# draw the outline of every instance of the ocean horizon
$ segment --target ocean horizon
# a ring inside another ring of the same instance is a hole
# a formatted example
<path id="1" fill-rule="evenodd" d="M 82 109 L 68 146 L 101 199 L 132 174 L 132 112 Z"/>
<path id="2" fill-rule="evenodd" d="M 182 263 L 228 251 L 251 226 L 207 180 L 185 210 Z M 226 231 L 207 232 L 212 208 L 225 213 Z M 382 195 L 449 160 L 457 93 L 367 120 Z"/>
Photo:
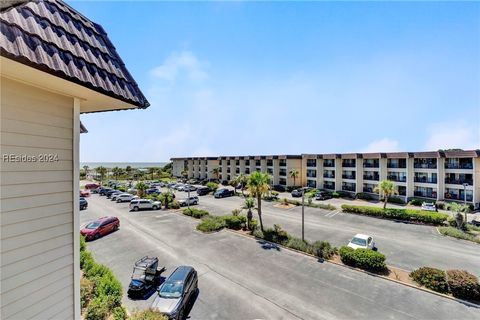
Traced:
<path id="1" fill-rule="evenodd" d="M 88 166 L 91 168 L 95 168 L 101 166 L 108 168 L 118 167 L 123 168 L 129 166 L 133 168 L 137 168 L 139 169 L 153 167 L 162 167 L 169 163 L 167 162 L 80 162 L 80 169 L 84 166 Z"/>

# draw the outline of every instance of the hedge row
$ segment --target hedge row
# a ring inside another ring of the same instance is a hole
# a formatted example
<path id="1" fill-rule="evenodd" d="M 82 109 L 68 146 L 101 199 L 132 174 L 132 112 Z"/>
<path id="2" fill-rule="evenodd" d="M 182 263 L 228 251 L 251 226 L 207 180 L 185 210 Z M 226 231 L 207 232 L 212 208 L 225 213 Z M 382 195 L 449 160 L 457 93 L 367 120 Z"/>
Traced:
<path id="1" fill-rule="evenodd" d="M 447 214 L 417 210 L 409 209 L 402 209 L 388 208 L 384 209 L 380 207 L 365 206 L 349 205 L 345 204 L 341 206 L 344 213 L 345 212 L 379 217 L 382 218 L 425 223 L 437 225 L 441 225 L 447 220 L 448 216 Z"/>
<path id="2" fill-rule="evenodd" d="M 274 227 L 265 229 L 263 232 L 257 229 L 253 233 L 254 236 L 271 242 L 277 243 L 290 248 L 310 254 L 314 255 L 319 258 L 326 259 L 330 259 L 333 255 L 337 253 L 337 247 L 332 247 L 330 243 L 326 241 L 316 241 L 312 243 L 303 240 L 297 237 L 290 235 L 278 225 L 274 225 Z"/>
<path id="3" fill-rule="evenodd" d="M 468 300 L 480 302 L 480 284 L 478 279 L 475 275 L 463 270 L 452 270 L 444 271 L 439 269 L 427 267 L 423 267 L 411 272 L 410 276 L 415 282 L 432 290 L 443 293 L 450 293 L 455 297 Z"/>
<path id="4" fill-rule="evenodd" d="M 224 228 L 238 230 L 246 227 L 247 218 L 245 216 L 237 215 L 217 216 L 209 215 L 205 215 L 197 226 L 197 230 L 204 232 L 211 232 L 218 231 Z"/>
<path id="5" fill-rule="evenodd" d="M 209 215 L 209 212 L 207 211 L 194 208 L 187 208 L 183 210 L 183 214 L 195 218 L 199 219 L 205 216 Z"/>
<path id="6" fill-rule="evenodd" d="M 121 304 L 122 294 L 123 290 L 121 284 L 108 267 L 95 262 L 90 252 L 86 248 L 84 236 L 80 239 L 80 266 L 85 277 L 81 280 L 81 306 L 84 311 L 84 319 L 89 320 L 102 320 L 111 317 L 115 320 L 122 320 L 127 318 L 126 310 Z"/>
<path id="7" fill-rule="evenodd" d="M 480 238 L 471 233 L 468 229 L 466 231 L 460 230 L 454 227 L 450 226 L 446 227 L 440 227 L 438 228 L 440 233 L 445 236 L 448 236 L 469 241 L 475 242 L 480 244 Z"/>
<path id="8" fill-rule="evenodd" d="M 328 204 L 308 203 L 308 201 L 304 201 L 304 206 L 318 208 L 328 210 L 336 210 L 336 207 L 330 204 Z M 301 201 L 297 200 L 292 200 L 287 198 L 283 198 L 282 201 L 283 203 L 288 204 L 286 203 L 292 204 L 297 206 L 301 206 L 302 205 Z"/>
<path id="9" fill-rule="evenodd" d="M 347 265 L 374 272 L 380 272 L 385 271 L 387 267 L 385 261 L 386 260 L 385 255 L 373 250 L 367 249 L 355 249 L 346 246 L 342 246 L 339 250 L 340 257 L 342 262 Z"/>

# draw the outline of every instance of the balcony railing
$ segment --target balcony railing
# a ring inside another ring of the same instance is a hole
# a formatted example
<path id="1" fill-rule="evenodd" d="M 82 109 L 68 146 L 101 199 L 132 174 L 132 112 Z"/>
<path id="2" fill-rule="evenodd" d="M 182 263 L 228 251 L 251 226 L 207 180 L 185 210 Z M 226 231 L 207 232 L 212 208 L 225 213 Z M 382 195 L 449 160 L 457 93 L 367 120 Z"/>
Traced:
<path id="1" fill-rule="evenodd" d="M 398 182 L 406 182 L 406 176 L 388 176 L 387 179 L 391 181 Z"/>
<path id="2" fill-rule="evenodd" d="M 414 182 L 423 183 L 436 184 L 437 182 L 437 178 L 418 177 L 414 177 Z"/>
<path id="3" fill-rule="evenodd" d="M 473 163 L 462 163 L 464 164 L 456 163 L 445 163 L 445 168 L 448 169 L 473 169 Z"/>
<path id="4" fill-rule="evenodd" d="M 462 184 L 466 183 L 471 186 L 472 184 L 473 186 L 473 179 L 457 179 L 445 178 L 445 183 L 449 184 L 464 185 Z"/>
<path id="5" fill-rule="evenodd" d="M 405 169 L 406 168 L 406 164 L 392 163 L 388 163 L 387 166 L 387 168 L 401 168 Z"/>
<path id="6" fill-rule="evenodd" d="M 456 200 L 465 201 L 463 193 L 461 196 L 460 194 L 448 193 L 448 192 L 444 194 L 444 198 L 447 199 Z M 470 201 L 469 202 L 473 201 L 473 195 L 469 194 L 467 194 L 466 197 L 466 201 Z"/>
<path id="7" fill-rule="evenodd" d="M 366 168 L 379 168 L 379 164 L 377 163 L 363 163 L 363 167 Z"/>
<path id="8" fill-rule="evenodd" d="M 378 181 L 379 180 L 379 176 L 371 175 L 363 175 L 363 179 L 366 180 Z"/>
<path id="9" fill-rule="evenodd" d="M 414 196 L 419 197 L 429 198 L 436 199 L 437 197 L 437 196 L 436 192 L 428 193 L 418 191 L 414 191 Z"/>
<path id="10" fill-rule="evenodd" d="M 414 166 L 414 168 L 431 169 L 437 169 L 437 164 L 427 163 L 415 163 Z"/>
<path id="11" fill-rule="evenodd" d="M 345 179 L 349 179 L 353 180 L 357 179 L 355 177 L 355 175 L 352 175 L 342 174 L 342 178 Z"/>
<path id="12" fill-rule="evenodd" d="M 342 163 L 342 167 L 347 167 L 352 168 L 356 166 L 356 165 L 355 163 L 345 162 L 347 163 Z"/>

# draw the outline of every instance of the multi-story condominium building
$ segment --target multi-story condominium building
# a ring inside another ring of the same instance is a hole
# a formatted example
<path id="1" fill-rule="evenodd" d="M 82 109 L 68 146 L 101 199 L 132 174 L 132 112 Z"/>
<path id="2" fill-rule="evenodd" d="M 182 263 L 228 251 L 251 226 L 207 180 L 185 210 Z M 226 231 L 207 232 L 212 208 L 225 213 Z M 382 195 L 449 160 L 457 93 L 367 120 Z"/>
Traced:
<path id="1" fill-rule="evenodd" d="M 406 201 L 415 197 L 436 200 L 466 201 L 478 208 L 480 207 L 480 150 L 462 151 L 401 152 L 379 153 L 316 154 L 256 156 L 235 156 L 172 158 L 173 164 L 173 175 L 179 177 L 225 180 L 229 181 L 239 174 L 249 174 L 255 170 L 268 173 L 272 176 L 272 184 L 287 186 L 305 186 L 332 191 L 344 191 L 352 194 L 367 193 L 373 196 L 378 196 L 374 189 L 380 181 L 388 179 L 395 182 L 399 197 Z M 290 175 L 290 171 L 298 171 L 298 177 L 294 178 Z"/>

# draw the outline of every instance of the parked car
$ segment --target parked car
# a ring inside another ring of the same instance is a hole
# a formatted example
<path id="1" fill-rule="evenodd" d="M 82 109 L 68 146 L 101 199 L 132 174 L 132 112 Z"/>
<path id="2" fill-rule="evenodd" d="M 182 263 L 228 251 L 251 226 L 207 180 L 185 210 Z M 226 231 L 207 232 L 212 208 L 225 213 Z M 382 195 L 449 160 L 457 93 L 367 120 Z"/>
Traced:
<path id="1" fill-rule="evenodd" d="M 277 185 L 279 184 L 273 186 L 273 190 L 279 192 L 285 192 L 286 190 L 285 186 L 281 185 Z"/>
<path id="2" fill-rule="evenodd" d="M 469 223 L 472 224 L 473 226 L 480 227 L 480 218 L 475 218 Z"/>
<path id="3" fill-rule="evenodd" d="M 327 200 L 332 198 L 331 193 L 324 191 L 319 191 L 321 192 L 316 193 L 315 198 L 317 200 Z"/>
<path id="4" fill-rule="evenodd" d="M 129 206 L 130 210 L 136 211 L 141 210 L 157 210 L 161 208 L 161 204 L 159 201 L 155 201 L 148 199 L 138 199 L 130 201 L 130 202 Z"/>
<path id="5" fill-rule="evenodd" d="M 115 190 L 110 190 L 112 191 L 108 191 L 106 194 L 107 198 L 110 199 L 114 196 L 118 195 L 119 194 L 123 193 L 123 191 Z"/>
<path id="6" fill-rule="evenodd" d="M 88 205 L 88 204 L 87 200 L 83 197 L 80 197 L 79 200 L 80 206 L 80 210 L 84 210 L 87 209 Z"/>
<path id="7" fill-rule="evenodd" d="M 359 248 L 376 250 L 376 247 L 375 242 L 371 236 L 363 234 L 356 234 L 350 241 L 347 246 L 350 247 L 354 249 L 358 249 Z"/>
<path id="8" fill-rule="evenodd" d="M 151 194 L 155 194 L 157 195 L 161 193 L 157 188 L 151 188 L 146 190 L 146 194 L 150 195 Z"/>
<path id="9" fill-rule="evenodd" d="M 191 197 L 183 199 L 178 200 L 178 201 L 181 207 L 182 206 L 193 205 L 197 205 L 199 201 L 199 198 L 196 196 L 191 196 Z"/>
<path id="10" fill-rule="evenodd" d="M 302 197 L 302 190 L 301 188 L 299 189 L 295 189 L 291 192 L 291 196 L 294 197 Z"/>
<path id="11" fill-rule="evenodd" d="M 206 195 L 209 193 L 210 193 L 211 189 L 208 187 L 201 187 L 197 189 L 197 195 L 201 196 Z"/>
<path id="12" fill-rule="evenodd" d="M 165 267 L 158 267 L 158 258 L 146 256 L 135 262 L 130 282 L 127 293 L 129 297 L 144 297 L 145 294 L 152 291 L 155 287 L 155 290 L 159 284 L 161 280 L 161 273 L 165 271 Z"/>
<path id="13" fill-rule="evenodd" d="M 431 203 L 423 202 L 421 206 L 421 209 L 425 211 L 437 211 L 436 205 L 433 203 Z"/>
<path id="14" fill-rule="evenodd" d="M 98 184 L 94 183 L 89 183 L 85 185 L 85 189 L 89 190 L 92 189 L 96 189 L 100 187 Z"/>
<path id="15" fill-rule="evenodd" d="M 103 188 L 103 187 L 99 189 L 99 195 L 101 196 L 105 196 L 108 191 L 113 190 L 110 188 Z"/>
<path id="16" fill-rule="evenodd" d="M 81 235 L 85 236 L 87 241 L 94 240 L 100 238 L 100 237 L 115 231 L 119 229 L 120 225 L 120 220 L 116 217 L 106 216 L 89 223 L 80 231 Z"/>
<path id="17" fill-rule="evenodd" d="M 190 192 L 198 190 L 196 189 L 198 188 L 192 185 L 186 185 L 185 184 L 184 189 L 183 191 L 187 192 L 190 191 Z"/>
<path id="18" fill-rule="evenodd" d="M 134 188 L 129 188 L 128 190 L 127 188 L 127 192 L 132 194 L 136 194 L 138 190 Z"/>
<path id="19" fill-rule="evenodd" d="M 233 190 L 225 189 L 227 188 L 223 188 L 218 190 L 214 193 L 214 197 L 217 198 L 222 198 L 232 196 L 234 195 L 234 191 Z"/>
<path id="20" fill-rule="evenodd" d="M 185 319 L 186 314 L 185 314 L 187 306 L 189 305 L 190 301 L 198 291 L 198 276 L 196 271 L 193 267 L 187 266 L 180 266 L 171 274 L 159 288 L 157 295 L 151 306 L 152 309 L 156 310 L 165 315 L 170 319 L 181 320 Z"/>
<path id="21" fill-rule="evenodd" d="M 128 193 L 122 193 L 116 196 L 116 202 L 119 203 L 124 202 L 128 202 L 133 201 L 135 197 L 139 198 L 137 197 L 139 196 L 134 196 Z"/>
<path id="22" fill-rule="evenodd" d="M 184 184 L 177 184 L 175 187 L 176 190 L 179 191 L 183 191 L 184 189 Z"/>
<path id="23" fill-rule="evenodd" d="M 90 191 L 86 189 L 84 190 L 80 190 L 80 197 L 89 197 L 90 195 Z"/>

